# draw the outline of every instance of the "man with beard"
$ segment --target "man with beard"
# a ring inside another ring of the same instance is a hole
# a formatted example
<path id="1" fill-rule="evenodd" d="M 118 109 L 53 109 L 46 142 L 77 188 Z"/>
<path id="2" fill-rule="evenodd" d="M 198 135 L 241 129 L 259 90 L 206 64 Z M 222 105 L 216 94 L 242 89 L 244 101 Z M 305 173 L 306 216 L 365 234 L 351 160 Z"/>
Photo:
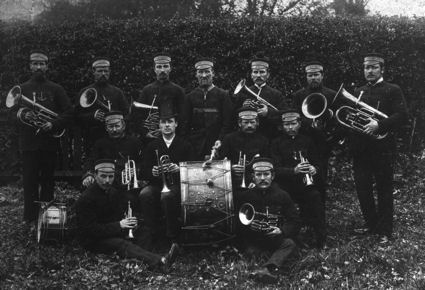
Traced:
<path id="1" fill-rule="evenodd" d="M 313 140 L 307 136 L 299 133 L 301 125 L 300 114 L 295 110 L 286 110 L 282 115 L 283 134 L 272 142 L 271 149 L 271 155 L 276 164 L 276 176 L 280 187 L 288 192 L 293 200 L 299 205 L 301 217 L 306 225 L 312 227 L 316 238 L 316 248 L 321 249 L 325 246 L 326 236 L 325 209 L 318 187 L 321 183 L 319 160 Z"/>
<path id="2" fill-rule="evenodd" d="M 324 187 L 320 189 L 324 202 L 326 197 L 325 189 L 327 181 L 328 164 L 332 148 L 332 142 L 338 140 L 339 132 L 332 130 L 332 137 L 327 130 L 333 126 L 332 121 L 326 119 L 326 113 L 322 117 L 315 120 L 304 118 L 303 121 L 303 126 L 301 130 L 303 133 L 311 137 L 315 142 L 320 159 L 320 166 L 322 169 L 322 176 L 324 183 Z M 328 107 L 329 108 L 333 101 L 336 94 L 334 90 L 328 88 L 323 85 L 324 72 L 323 71 L 323 66 L 321 62 L 315 60 L 308 62 L 305 66 L 306 78 L 307 86 L 295 92 L 293 96 L 293 104 L 300 114 L 302 113 L 302 104 L 306 97 L 312 94 L 321 94 L 326 98 Z M 326 120 L 329 123 L 325 125 Z"/>
<path id="3" fill-rule="evenodd" d="M 248 176 L 247 170 L 249 162 L 256 156 L 260 156 L 265 157 L 269 156 L 269 143 L 266 137 L 257 132 L 257 130 L 259 123 L 257 109 L 250 106 L 246 106 L 238 109 L 238 122 L 239 130 L 235 132 L 228 134 L 224 137 L 223 142 L 218 155 L 219 159 L 227 158 L 231 161 L 232 167 L 232 181 L 234 189 L 240 189 L 243 183 L 246 184 Z"/>
<path id="4" fill-rule="evenodd" d="M 41 51 L 35 51 L 30 54 L 30 69 L 32 73 L 31 79 L 19 86 L 21 87 L 20 95 L 24 96 L 36 103 L 58 114 L 58 117 L 53 120 L 43 120 L 41 125 L 34 127 L 27 124 L 40 121 L 33 110 L 29 109 L 23 109 L 18 103 L 13 106 L 13 112 L 17 110 L 17 119 L 21 121 L 19 124 L 19 143 L 22 154 L 24 199 L 24 221 L 30 225 L 37 219 L 38 207 L 35 201 L 51 201 L 54 197 L 54 182 L 53 177 L 59 145 L 59 139 L 52 136 L 61 131 L 69 124 L 72 117 L 72 107 L 69 99 L 63 87 L 47 79 L 46 74 L 48 67 L 48 58 L 47 54 Z"/>
<path id="5" fill-rule="evenodd" d="M 277 272 L 279 268 L 285 265 L 288 260 L 296 251 L 296 245 L 294 241 L 299 231 L 300 225 L 300 220 L 293 202 L 287 193 L 280 188 L 273 182 L 275 175 L 272 160 L 267 158 L 255 158 L 252 167 L 252 178 L 255 186 L 242 194 L 235 197 L 236 208 L 239 213 L 239 219 L 237 237 L 239 246 L 246 252 L 257 256 L 263 252 L 267 252 L 271 254 L 267 261 L 257 270 L 250 274 L 250 277 L 264 283 L 276 283 L 278 279 Z"/>
<path id="6" fill-rule="evenodd" d="M 195 65 L 197 79 L 200 86 L 187 95 L 186 105 L 186 109 L 189 127 L 189 139 L 195 150 L 197 159 L 201 160 L 205 159 L 210 152 L 212 145 L 217 148 L 221 146 L 221 141 L 225 134 L 230 133 L 232 124 L 232 103 L 230 99 L 229 92 L 219 88 L 213 84 L 214 73 L 213 62 L 209 59 L 200 59 Z"/>
<path id="7" fill-rule="evenodd" d="M 248 88 L 272 105 L 277 108 L 284 101 L 284 97 L 280 91 L 269 86 L 267 82 L 270 77 L 269 64 L 269 60 L 266 58 L 254 58 L 251 62 L 251 78 L 255 84 Z M 278 136 L 277 122 L 276 118 L 278 117 L 277 110 L 274 109 L 263 104 L 256 103 L 256 97 L 247 93 L 240 93 L 236 100 L 236 107 L 245 106 L 252 106 L 259 109 L 257 109 L 260 122 L 258 130 L 259 132 L 271 141 L 274 137 Z"/>
<path id="8" fill-rule="evenodd" d="M 116 252 L 120 257 L 132 259 L 138 259 L 148 264 L 151 270 L 158 270 L 167 273 L 177 254 L 177 245 L 173 243 L 167 255 L 163 256 L 149 252 L 141 247 L 139 237 L 141 232 L 138 228 L 138 218 L 128 214 L 129 205 L 127 200 L 123 194 L 115 189 L 112 185 L 115 177 L 115 166 L 113 160 L 107 159 L 96 160 L 94 167 L 95 176 L 94 174 L 95 183 L 88 187 L 76 203 L 75 208 L 78 227 L 78 237 L 81 245 L 88 250 L 108 254 Z M 130 229 L 133 233 L 133 239 L 129 233 Z"/>
<path id="9" fill-rule="evenodd" d="M 363 68 L 367 84 L 357 89 L 355 93 L 363 102 L 388 116 L 388 118 L 381 118 L 376 115 L 364 127 L 363 132 L 353 132 L 349 135 L 350 147 L 353 158 L 354 179 L 361 210 L 365 221 L 365 226 L 355 230 L 359 233 L 378 233 L 380 243 L 387 243 L 392 236 L 393 228 L 393 213 L 394 209 L 393 198 L 393 162 L 395 158 L 396 145 L 394 133 L 407 119 L 407 109 L 404 96 L 399 86 L 383 80 L 384 66 L 384 59 L 381 54 L 371 53 L 364 57 Z M 386 135 L 386 137 L 379 139 L 371 137 L 375 134 Z M 377 192 L 377 202 L 376 206 L 373 192 L 375 187 Z"/>
<path id="10" fill-rule="evenodd" d="M 169 80 L 170 74 L 172 70 L 171 63 L 171 57 L 166 54 L 160 54 L 154 57 L 154 71 L 156 75 L 156 81 L 144 87 L 136 101 L 146 105 L 158 107 L 158 110 L 151 109 L 151 110 L 134 109 L 132 112 L 132 117 L 134 129 L 141 137 L 145 144 L 161 136 L 160 130 L 158 128 L 159 115 L 162 110 L 177 112 L 179 116 L 179 134 L 185 135 L 185 132 L 187 124 L 184 110 L 185 94 L 184 89 Z"/>
<path id="11" fill-rule="evenodd" d="M 101 108 L 95 104 L 89 107 L 82 107 L 81 105 L 77 105 L 76 110 L 76 116 L 82 129 L 83 142 L 85 157 L 89 156 L 92 147 L 96 140 L 105 136 L 104 123 L 105 113 L 112 110 L 122 112 L 125 116 L 128 114 L 129 108 L 128 102 L 124 95 L 123 91 L 110 83 L 110 75 L 111 71 L 110 66 L 110 61 L 105 58 L 97 58 L 92 65 L 92 71 L 95 82 L 92 84 L 86 87 L 79 93 L 77 103 L 80 104 L 81 95 L 85 92 L 89 95 L 91 95 L 94 89 L 97 95 L 97 100 L 103 103 L 107 108 Z"/>

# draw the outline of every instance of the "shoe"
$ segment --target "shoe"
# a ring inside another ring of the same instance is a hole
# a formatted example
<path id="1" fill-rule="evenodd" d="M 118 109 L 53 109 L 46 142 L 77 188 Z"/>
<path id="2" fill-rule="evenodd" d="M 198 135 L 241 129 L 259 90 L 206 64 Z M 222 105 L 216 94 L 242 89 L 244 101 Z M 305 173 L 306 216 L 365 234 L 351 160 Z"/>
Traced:
<path id="1" fill-rule="evenodd" d="M 390 240 L 388 236 L 386 235 L 380 235 L 378 239 L 378 243 L 382 245 L 386 245 Z"/>
<path id="2" fill-rule="evenodd" d="M 249 276 L 250 278 L 262 283 L 267 284 L 277 283 L 278 279 L 278 276 L 271 273 L 270 272 L 267 268 L 263 268 L 252 272 Z"/>
<path id="3" fill-rule="evenodd" d="M 172 265 L 175 261 L 177 257 L 178 253 L 178 248 L 179 248 L 177 243 L 173 243 L 171 246 L 169 251 L 165 257 L 163 265 L 163 269 L 165 273 L 168 273 Z"/>
<path id="4" fill-rule="evenodd" d="M 365 235 L 366 234 L 372 234 L 373 232 L 369 227 L 365 226 L 363 227 L 355 228 L 353 231 L 357 234 Z"/>

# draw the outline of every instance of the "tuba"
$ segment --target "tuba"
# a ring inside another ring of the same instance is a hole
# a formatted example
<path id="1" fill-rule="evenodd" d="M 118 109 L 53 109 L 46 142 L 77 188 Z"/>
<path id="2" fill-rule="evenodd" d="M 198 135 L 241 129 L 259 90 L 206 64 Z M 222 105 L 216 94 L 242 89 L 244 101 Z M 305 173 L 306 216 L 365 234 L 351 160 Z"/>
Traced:
<path id="1" fill-rule="evenodd" d="M 159 130 L 159 110 L 158 106 L 154 106 L 155 101 L 157 97 L 156 93 L 151 104 L 152 105 L 149 105 L 142 103 L 134 101 L 132 105 L 136 108 L 145 109 L 150 109 L 146 118 L 143 122 L 143 127 L 147 129 L 150 134 L 156 138 L 159 138 L 160 134 L 161 134 Z"/>
<path id="2" fill-rule="evenodd" d="M 328 108 L 328 103 L 326 98 L 324 94 L 318 93 L 310 93 L 304 100 L 301 106 L 301 110 L 304 116 L 309 119 L 312 119 L 312 128 L 318 128 L 320 122 L 325 123 L 333 117 L 333 111 Z"/>
<path id="3" fill-rule="evenodd" d="M 80 97 L 80 103 L 81 107 L 86 108 L 93 107 L 91 106 L 95 105 L 99 108 L 98 110 L 112 111 L 111 110 L 111 104 L 109 100 L 107 100 L 107 104 L 103 103 L 99 98 L 97 91 L 95 88 L 87 88 L 87 89 L 83 91 Z"/>
<path id="4" fill-rule="evenodd" d="M 6 100 L 6 107 L 11 108 L 16 106 L 20 106 L 17 115 L 21 122 L 29 126 L 33 127 L 37 129 L 36 134 L 39 133 L 44 124 L 58 120 L 59 116 L 58 114 L 45 107 L 40 104 L 36 103 L 35 93 L 33 93 L 33 100 L 31 100 L 22 94 L 22 90 L 20 86 L 16 85 L 9 91 Z M 52 131 L 51 135 L 56 138 L 60 138 L 65 132 L 65 128 L 60 131 Z M 24 118 L 25 113 L 33 111 L 34 117 L 27 119 Z"/>
<path id="5" fill-rule="evenodd" d="M 335 113 L 335 117 L 338 122 L 345 127 L 352 129 L 352 130 L 360 133 L 364 133 L 365 125 L 367 125 L 370 121 L 372 119 L 378 122 L 381 120 L 388 118 L 388 116 L 360 100 L 360 99 L 363 94 L 362 90 L 358 98 L 355 97 L 343 88 L 343 83 L 339 89 L 334 99 L 334 104 L 336 99 L 341 98 L 352 103 L 354 106 L 343 106 L 339 107 Z M 375 139 L 382 139 L 386 137 L 388 133 L 381 134 L 375 133 L 371 136 Z"/>
<path id="6" fill-rule="evenodd" d="M 171 163 L 171 161 L 169 157 L 169 155 L 162 155 L 160 158 L 159 155 L 158 150 L 155 150 L 156 153 L 158 166 L 161 174 L 163 185 L 163 189 L 162 187 L 161 193 L 166 193 L 170 192 L 170 190 L 167 185 L 167 175 L 171 173 L 168 173 L 168 168 Z M 172 180 L 170 180 L 170 185 L 172 184 Z"/>
<path id="7" fill-rule="evenodd" d="M 138 181 L 136 171 L 137 171 L 135 162 L 134 160 L 130 160 L 128 156 L 128 160 L 125 164 L 125 169 L 121 172 L 122 182 L 123 185 L 127 185 L 127 190 L 133 189 L 135 188 L 139 188 L 138 183 Z"/>
<path id="8" fill-rule="evenodd" d="M 240 207 L 239 214 L 238 212 L 240 222 L 244 225 L 248 226 L 252 224 L 254 225 L 250 226 L 255 230 L 261 232 L 269 232 L 273 230 L 273 227 L 278 227 L 279 221 L 279 215 L 275 214 L 270 214 L 268 205 L 266 208 L 266 212 L 264 213 L 255 211 L 255 209 L 253 205 L 249 203 L 245 203 Z"/>
<path id="9" fill-rule="evenodd" d="M 234 93 L 235 95 L 242 91 L 246 92 L 251 95 L 255 97 L 257 102 L 261 105 L 265 105 L 276 111 L 278 111 L 278 109 L 270 103 L 261 97 L 246 86 L 246 80 L 244 79 L 242 79 L 238 84 L 234 91 Z"/>

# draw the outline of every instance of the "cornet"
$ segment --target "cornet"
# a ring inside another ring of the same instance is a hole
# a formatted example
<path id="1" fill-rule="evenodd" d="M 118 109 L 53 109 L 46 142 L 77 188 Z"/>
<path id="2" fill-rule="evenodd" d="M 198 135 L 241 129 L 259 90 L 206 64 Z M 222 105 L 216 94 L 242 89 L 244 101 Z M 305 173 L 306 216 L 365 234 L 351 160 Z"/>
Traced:
<path id="1" fill-rule="evenodd" d="M 257 231 L 262 232 L 268 232 L 273 231 L 273 227 L 278 227 L 279 221 L 279 215 L 275 214 L 269 214 L 269 207 L 266 206 L 266 213 L 261 212 L 257 212 L 252 204 L 248 203 L 244 203 L 240 208 L 239 213 L 239 219 L 242 224 L 248 226 L 254 222 L 254 226 L 250 227 Z"/>
<path id="2" fill-rule="evenodd" d="M 123 185 L 127 185 L 127 190 L 129 190 L 132 188 L 139 188 L 138 183 L 138 181 L 136 171 L 137 171 L 135 162 L 134 160 L 130 160 L 128 156 L 128 160 L 125 164 L 125 169 L 121 172 L 122 182 Z"/>
<path id="3" fill-rule="evenodd" d="M 242 181 L 240 187 L 241 188 L 246 188 L 245 178 L 246 176 L 246 154 L 243 154 L 242 156 L 242 151 L 240 151 L 239 154 L 239 160 L 238 165 L 244 166 L 243 167 Z"/>
<path id="4" fill-rule="evenodd" d="M 132 213 L 132 209 L 130 205 L 131 204 L 129 200 L 128 202 L 128 206 L 127 213 L 126 212 L 125 218 L 129 218 L 133 217 Z M 133 233 L 133 229 L 129 229 L 129 232 L 127 238 L 129 239 L 133 239 L 134 237 Z"/>
<path id="5" fill-rule="evenodd" d="M 161 193 L 166 193 L 170 192 L 170 190 L 167 185 L 167 178 L 166 174 L 170 174 L 168 172 L 168 168 L 171 162 L 171 161 L 168 155 L 162 155 L 160 158 L 159 155 L 158 150 L 155 150 L 157 158 L 158 167 L 162 177 L 163 187 L 161 191 Z M 170 185 L 172 182 L 173 181 L 170 181 Z"/>
<path id="6" fill-rule="evenodd" d="M 309 173 L 305 173 L 303 180 L 306 187 L 314 184 L 313 180 L 313 176 Z M 298 151 L 298 158 L 296 159 L 300 160 L 300 163 L 308 163 L 308 160 L 303 156 L 301 151 Z M 296 152 L 295 154 L 297 154 Z"/>

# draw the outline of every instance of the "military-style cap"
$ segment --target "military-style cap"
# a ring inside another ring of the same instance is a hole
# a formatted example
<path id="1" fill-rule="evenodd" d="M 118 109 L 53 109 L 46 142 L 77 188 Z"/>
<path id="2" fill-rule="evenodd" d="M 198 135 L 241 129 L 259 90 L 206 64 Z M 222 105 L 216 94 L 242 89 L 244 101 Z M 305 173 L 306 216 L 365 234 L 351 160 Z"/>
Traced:
<path id="1" fill-rule="evenodd" d="M 379 63 L 384 63 L 384 58 L 382 54 L 378 53 L 369 53 L 364 56 L 364 65 L 371 65 Z"/>
<path id="2" fill-rule="evenodd" d="M 154 58 L 155 65 L 156 64 L 164 64 L 169 63 L 171 62 L 171 58 L 168 54 L 162 53 L 157 55 Z"/>
<path id="3" fill-rule="evenodd" d="M 109 123 L 118 120 L 123 120 L 124 118 L 124 116 L 122 112 L 118 111 L 113 111 L 105 113 L 105 123 Z"/>
<path id="4" fill-rule="evenodd" d="M 30 61 L 43 61 L 47 62 L 48 61 L 48 57 L 46 53 L 40 50 L 35 50 L 37 51 L 32 51 L 30 55 Z"/>
<path id="5" fill-rule="evenodd" d="M 114 160 L 110 159 L 100 159 L 95 162 L 95 170 L 101 170 L 110 171 L 114 171 L 115 169 L 115 165 Z"/>
<path id="6" fill-rule="evenodd" d="M 95 60 L 92 64 L 92 68 L 101 67 L 110 67 L 110 61 L 108 59 L 104 58 L 99 58 Z"/>
<path id="7" fill-rule="evenodd" d="M 321 72 L 323 71 L 323 66 L 321 62 L 317 61 L 311 61 L 305 64 L 305 69 L 306 73 Z"/>
<path id="8" fill-rule="evenodd" d="M 274 168 L 272 159 L 264 157 L 257 157 L 259 158 L 255 158 L 252 163 L 252 170 L 255 171 L 266 171 L 273 170 Z"/>
<path id="9" fill-rule="evenodd" d="M 240 108 L 237 112 L 240 119 L 247 120 L 254 119 L 258 117 L 257 109 L 250 106 L 244 106 Z"/>
<path id="10" fill-rule="evenodd" d="M 250 61 L 251 65 L 251 68 L 264 68 L 268 69 L 269 67 L 269 59 L 267 58 L 254 58 Z"/>
<path id="11" fill-rule="evenodd" d="M 300 115 L 298 111 L 294 109 L 287 109 L 289 110 L 282 111 L 281 114 L 282 120 L 283 122 L 287 122 L 299 119 L 300 117 Z"/>
<path id="12" fill-rule="evenodd" d="M 203 59 L 199 59 L 195 64 L 195 69 L 199 70 L 200 69 L 204 69 L 213 68 L 214 64 L 212 60 L 207 58 L 201 58 Z"/>

